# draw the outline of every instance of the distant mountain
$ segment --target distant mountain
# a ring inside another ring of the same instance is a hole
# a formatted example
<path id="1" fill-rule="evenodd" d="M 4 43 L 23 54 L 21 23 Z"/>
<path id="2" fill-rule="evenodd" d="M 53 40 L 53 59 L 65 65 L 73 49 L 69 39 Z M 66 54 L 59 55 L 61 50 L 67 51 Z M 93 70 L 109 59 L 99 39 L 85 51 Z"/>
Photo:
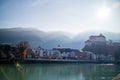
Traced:
<path id="1" fill-rule="evenodd" d="M 107 39 L 110 39 L 114 41 L 120 42 L 120 36 L 119 38 L 120 33 L 105 32 L 99 31 L 101 32 L 96 31 L 98 32 L 93 31 L 89 32 L 84 32 L 77 35 L 72 38 L 69 37 L 73 34 L 62 32 L 45 32 L 34 29 L 24 28 L 10 28 L 8 29 L 0 29 L 0 43 L 18 43 L 20 41 L 25 40 L 30 42 L 31 46 L 32 47 L 36 47 L 40 45 L 41 47 L 49 49 L 57 47 L 59 45 L 61 45 L 61 47 L 67 47 L 71 48 L 82 49 L 84 46 L 84 41 L 86 41 L 89 37 L 91 35 L 99 35 L 101 33 L 107 37 Z"/>
<path id="2" fill-rule="evenodd" d="M 17 42 L 22 41 L 24 40 L 29 41 L 32 47 L 36 47 L 40 45 L 41 46 L 45 48 L 51 49 L 49 48 L 57 47 L 59 45 L 64 45 L 66 43 L 70 42 L 70 38 L 62 33 L 58 32 L 50 32 L 46 33 L 48 32 L 43 32 L 38 30 L 25 28 L 11 28 L 7 29 L 0 29 L 0 43 L 19 43 Z"/>

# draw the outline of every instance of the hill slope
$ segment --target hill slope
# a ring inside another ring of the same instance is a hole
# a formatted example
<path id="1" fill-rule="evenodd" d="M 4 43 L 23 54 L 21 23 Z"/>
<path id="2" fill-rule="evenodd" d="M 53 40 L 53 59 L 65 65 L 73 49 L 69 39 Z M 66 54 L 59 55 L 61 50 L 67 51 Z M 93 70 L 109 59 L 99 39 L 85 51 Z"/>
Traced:
<path id="1" fill-rule="evenodd" d="M 72 35 L 68 33 L 58 32 L 45 32 L 33 29 L 23 28 L 11 28 L 9 29 L 0 29 L 0 43 L 16 43 L 23 40 L 29 41 L 32 47 L 36 47 L 40 45 L 41 46 L 44 48 L 50 49 L 59 46 L 57 45 L 61 45 L 61 47 L 66 47 L 73 48 L 82 49 L 84 45 L 84 41 L 86 41 L 90 35 L 99 35 L 99 32 L 94 32 L 94 34 L 92 30 L 92 32 L 88 32 L 80 33 L 79 35 L 75 36 L 72 38 L 68 37 L 68 35 L 70 36 Z M 118 33 L 104 32 L 100 32 L 108 38 L 106 39 L 112 39 L 114 41 L 120 42 L 120 38 L 119 36 L 120 34 Z"/>

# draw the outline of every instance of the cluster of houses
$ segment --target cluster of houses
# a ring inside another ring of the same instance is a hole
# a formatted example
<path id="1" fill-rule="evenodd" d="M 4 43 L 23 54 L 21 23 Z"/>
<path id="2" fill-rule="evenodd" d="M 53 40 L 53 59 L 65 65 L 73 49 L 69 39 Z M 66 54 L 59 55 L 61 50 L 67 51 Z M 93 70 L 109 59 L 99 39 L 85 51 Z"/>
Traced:
<path id="1" fill-rule="evenodd" d="M 54 48 L 50 50 L 44 49 L 39 46 L 39 47 L 32 50 L 30 51 L 34 51 L 30 53 L 29 51 L 27 57 L 28 58 L 32 58 L 32 57 L 36 58 L 45 59 L 64 59 L 79 60 L 96 60 L 96 57 L 94 53 L 85 51 L 84 52 L 77 49 L 65 48 Z M 31 54 L 34 53 L 34 56 Z"/>
<path id="2" fill-rule="evenodd" d="M 20 58 L 19 56 L 21 55 L 22 58 L 23 55 L 23 57 L 25 56 L 28 60 L 28 58 L 37 59 L 63 59 L 78 60 L 96 60 L 96 55 L 94 53 L 86 51 L 81 51 L 77 49 L 65 48 L 61 48 L 61 47 L 50 49 L 52 50 L 45 49 L 39 46 L 39 47 L 33 49 L 29 48 L 24 45 L 24 46 L 22 45 L 21 47 L 21 43 L 19 46 L 14 44 L 4 43 L 6 44 L 0 44 L 0 59 L 15 58 Z M 21 52 L 22 54 L 20 54 Z"/>
<path id="3" fill-rule="evenodd" d="M 112 53 L 108 53 L 107 55 L 103 53 L 96 53 L 95 51 L 89 50 L 81 50 L 68 48 L 64 48 L 60 47 L 51 49 L 52 50 L 43 49 L 43 48 L 39 46 L 38 48 L 33 49 L 33 53 L 35 54 L 35 58 L 39 58 L 54 59 L 73 59 L 77 60 L 75 59 L 80 60 L 101 60 L 105 61 L 103 60 L 113 61 L 114 59 L 114 52 Z M 90 36 L 88 40 L 86 41 L 85 42 L 85 46 L 93 47 L 91 46 L 97 44 L 100 44 L 111 45 L 112 43 L 112 41 L 111 40 L 107 41 L 105 36 L 101 34 L 97 36 Z M 98 50 L 98 51 L 102 52 L 104 50 Z M 101 48 L 105 48 L 103 47 L 101 47 L 100 45 Z M 31 57 L 30 55 L 29 58 Z M 98 45 L 98 47 L 100 46 Z M 92 47 L 91 49 L 93 49 Z M 111 50 L 110 52 L 112 52 Z"/>

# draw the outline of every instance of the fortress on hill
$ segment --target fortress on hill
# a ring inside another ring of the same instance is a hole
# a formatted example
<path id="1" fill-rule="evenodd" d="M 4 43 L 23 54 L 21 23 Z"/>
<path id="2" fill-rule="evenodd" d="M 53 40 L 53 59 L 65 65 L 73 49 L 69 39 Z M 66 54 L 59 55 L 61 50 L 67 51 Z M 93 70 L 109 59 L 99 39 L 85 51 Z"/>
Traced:
<path id="1" fill-rule="evenodd" d="M 101 34 L 97 36 L 90 36 L 88 40 L 86 42 L 85 40 L 85 45 L 88 46 L 90 46 L 92 44 L 104 43 L 108 42 L 106 41 L 106 37 L 103 35 Z"/>

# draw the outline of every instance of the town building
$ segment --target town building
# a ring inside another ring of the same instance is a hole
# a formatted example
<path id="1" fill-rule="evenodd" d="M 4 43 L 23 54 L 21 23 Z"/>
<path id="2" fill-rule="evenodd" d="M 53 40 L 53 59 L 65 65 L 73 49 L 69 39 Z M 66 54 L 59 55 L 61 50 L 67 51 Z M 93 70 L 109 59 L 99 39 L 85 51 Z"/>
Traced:
<path id="1" fill-rule="evenodd" d="M 31 48 L 28 48 L 27 53 L 27 58 L 35 58 L 35 54 Z"/>
<path id="2" fill-rule="evenodd" d="M 78 58 L 78 55 L 80 51 L 76 49 L 66 48 L 53 48 L 53 50 L 58 50 L 60 53 L 59 57 L 62 57 L 64 59 L 73 59 Z"/>
<path id="3" fill-rule="evenodd" d="M 39 58 L 39 57 L 43 57 L 46 56 L 45 51 L 42 47 L 38 46 L 40 47 L 38 47 L 33 50 L 35 54 L 35 56 Z"/>

